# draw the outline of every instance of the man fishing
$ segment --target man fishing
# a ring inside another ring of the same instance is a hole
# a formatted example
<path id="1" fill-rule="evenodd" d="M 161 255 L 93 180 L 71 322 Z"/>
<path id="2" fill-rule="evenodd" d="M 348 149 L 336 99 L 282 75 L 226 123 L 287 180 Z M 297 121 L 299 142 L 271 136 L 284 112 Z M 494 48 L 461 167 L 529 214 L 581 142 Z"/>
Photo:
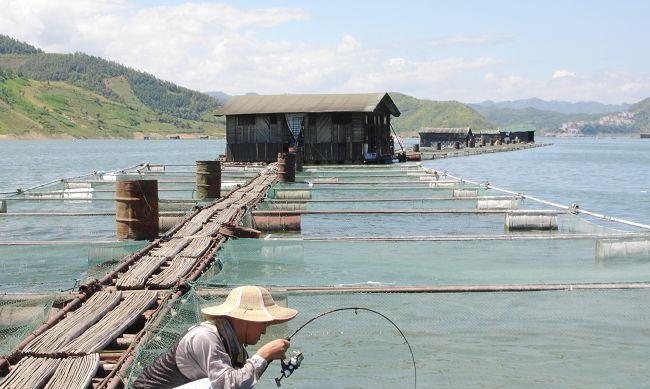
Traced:
<path id="1" fill-rule="evenodd" d="M 172 388 L 201 379 L 208 378 L 211 389 L 232 388 L 252 388 L 256 383 L 271 361 L 285 358 L 285 353 L 291 343 L 285 339 L 276 339 L 262 346 L 253 356 L 249 358 L 244 346 L 256 344 L 268 326 L 288 321 L 298 315 L 296 310 L 278 306 L 266 289 L 255 286 L 242 286 L 232 290 L 223 304 L 202 309 L 201 311 L 206 321 L 190 328 L 178 342 L 146 368 L 134 384 L 134 389 L 161 389 Z"/>

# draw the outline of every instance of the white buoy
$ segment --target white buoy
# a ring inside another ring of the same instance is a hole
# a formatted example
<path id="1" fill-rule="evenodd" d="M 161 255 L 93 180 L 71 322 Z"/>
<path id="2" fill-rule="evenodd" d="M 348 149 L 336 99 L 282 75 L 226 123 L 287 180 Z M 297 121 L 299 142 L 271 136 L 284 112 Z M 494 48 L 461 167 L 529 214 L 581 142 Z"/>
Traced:
<path id="1" fill-rule="evenodd" d="M 505 225 L 506 230 L 510 231 L 515 230 L 557 230 L 558 228 L 557 215 L 541 212 L 519 212 L 516 211 L 506 214 Z"/>
<path id="2" fill-rule="evenodd" d="M 596 241 L 596 256 L 599 261 L 605 260 L 618 259 L 650 260 L 650 240 L 610 240 L 605 239 Z"/>
<path id="3" fill-rule="evenodd" d="M 311 199 L 311 192 L 308 190 L 286 191 L 280 190 L 276 190 L 275 193 L 275 198 L 278 199 Z"/>
<path id="4" fill-rule="evenodd" d="M 479 198 L 477 201 L 477 209 L 489 209 L 498 210 L 517 209 L 518 205 L 518 201 L 513 198 L 502 199 L 496 198 L 484 197 L 486 198 Z"/>
<path id="5" fill-rule="evenodd" d="M 453 197 L 455 198 L 474 197 L 478 197 L 478 189 L 454 189 L 453 192 Z"/>

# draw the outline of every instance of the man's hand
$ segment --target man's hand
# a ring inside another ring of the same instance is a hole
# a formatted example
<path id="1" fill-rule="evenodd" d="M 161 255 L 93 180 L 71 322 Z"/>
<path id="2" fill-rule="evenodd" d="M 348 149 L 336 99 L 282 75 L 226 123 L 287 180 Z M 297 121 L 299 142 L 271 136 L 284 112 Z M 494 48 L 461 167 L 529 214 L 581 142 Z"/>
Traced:
<path id="1" fill-rule="evenodd" d="M 286 357 L 285 352 L 290 346 L 290 342 L 285 339 L 276 339 L 264 345 L 258 350 L 256 354 L 260 356 L 269 362 L 278 359 L 283 359 Z"/>

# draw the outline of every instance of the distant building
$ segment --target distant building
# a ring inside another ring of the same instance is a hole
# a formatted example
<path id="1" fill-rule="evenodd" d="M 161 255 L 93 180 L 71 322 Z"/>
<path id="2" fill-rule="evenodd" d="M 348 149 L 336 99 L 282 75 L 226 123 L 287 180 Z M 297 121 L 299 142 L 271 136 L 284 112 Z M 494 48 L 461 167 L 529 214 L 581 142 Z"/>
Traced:
<path id="1" fill-rule="evenodd" d="M 400 112 L 387 93 L 375 93 L 371 94 L 320 94 L 298 95 L 252 95 L 232 97 L 217 113 L 218 116 L 226 115 L 227 160 L 241 162 L 272 162 L 277 160 L 278 153 L 287 151 L 290 146 L 298 146 L 303 148 L 304 163 L 351 163 L 374 159 L 392 158 L 394 151 L 393 139 L 391 135 L 391 116 L 400 117 Z"/>
<path id="2" fill-rule="evenodd" d="M 499 129 L 481 129 L 474 132 L 474 135 L 479 141 L 484 139 L 486 144 L 490 144 L 494 141 L 498 140 L 503 141 L 506 135 L 505 133 Z"/>
<path id="3" fill-rule="evenodd" d="M 507 137 L 512 141 L 518 140 L 525 143 L 534 143 L 535 140 L 534 137 L 536 129 L 533 127 L 506 127 L 499 130 L 504 133 L 506 137 Z"/>
<path id="4" fill-rule="evenodd" d="M 469 142 L 474 139 L 474 135 L 469 127 L 461 128 L 436 128 L 424 127 L 419 131 L 420 141 L 420 145 L 423 147 L 435 147 L 437 143 L 441 143 L 442 147 L 447 147 L 452 146 L 455 142 L 459 142 L 461 147 L 469 145 Z"/>

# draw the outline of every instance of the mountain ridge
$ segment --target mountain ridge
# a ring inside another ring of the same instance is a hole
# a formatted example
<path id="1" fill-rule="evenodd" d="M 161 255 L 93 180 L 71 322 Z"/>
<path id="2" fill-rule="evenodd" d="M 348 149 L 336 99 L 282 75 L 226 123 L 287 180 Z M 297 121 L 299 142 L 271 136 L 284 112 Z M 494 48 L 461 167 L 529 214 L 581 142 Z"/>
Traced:
<path id="1" fill-rule="evenodd" d="M 474 108 L 493 108 L 520 109 L 531 108 L 542 111 L 547 111 L 568 114 L 605 114 L 627 110 L 632 105 L 627 103 L 623 104 L 606 104 L 594 101 L 583 101 L 573 102 L 554 100 L 545 100 L 535 97 L 526 99 L 498 101 L 488 100 L 477 103 L 467 104 Z"/>

